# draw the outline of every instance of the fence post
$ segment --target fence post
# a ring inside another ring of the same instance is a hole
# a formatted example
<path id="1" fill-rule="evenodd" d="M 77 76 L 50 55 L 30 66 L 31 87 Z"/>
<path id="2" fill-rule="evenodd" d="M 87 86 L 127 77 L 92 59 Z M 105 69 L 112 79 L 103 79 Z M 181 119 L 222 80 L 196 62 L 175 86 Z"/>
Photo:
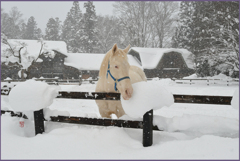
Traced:
<path id="1" fill-rule="evenodd" d="M 35 135 L 40 134 L 42 134 L 44 131 L 44 120 L 43 109 L 42 109 L 38 111 L 34 111 L 34 117 L 35 131 Z"/>
<path id="2" fill-rule="evenodd" d="M 143 146 L 146 147 L 151 146 L 153 142 L 153 128 L 152 130 L 153 124 L 153 110 L 149 110 L 151 111 L 146 112 L 143 117 Z"/>

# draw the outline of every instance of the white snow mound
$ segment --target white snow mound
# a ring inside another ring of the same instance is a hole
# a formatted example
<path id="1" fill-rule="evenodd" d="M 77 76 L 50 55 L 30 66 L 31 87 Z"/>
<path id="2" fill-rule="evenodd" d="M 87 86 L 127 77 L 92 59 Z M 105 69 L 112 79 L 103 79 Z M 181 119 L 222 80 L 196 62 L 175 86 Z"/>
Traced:
<path id="1" fill-rule="evenodd" d="M 170 106 L 174 103 L 174 99 L 172 93 L 171 93 L 162 86 L 158 84 L 154 81 L 149 81 L 151 82 L 140 82 L 133 84 L 132 85 L 133 89 L 133 93 L 132 97 L 128 100 L 124 100 L 121 95 L 121 100 L 122 106 L 126 114 L 130 116 L 130 117 L 137 118 L 141 117 L 148 111 L 152 109 L 156 110 L 165 106 Z"/>
<path id="2" fill-rule="evenodd" d="M 46 83 L 33 80 L 26 80 L 28 81 L 19 84 L 12 89 L 9 95 L 9 102 L 11 107 L 16 111 L 27 111 L 31 110 L 32 111 L 36 111 L 47 107 L 51 105 L 53 101 L 53 100 L 58 94 L 59 86 L 51 86 Z"/>
<path id="3" fill-rule="evenodd" d="M 239 110 L 239 89 L 236 89 L 233 95 L 231 102 L 232 107 Z"/>

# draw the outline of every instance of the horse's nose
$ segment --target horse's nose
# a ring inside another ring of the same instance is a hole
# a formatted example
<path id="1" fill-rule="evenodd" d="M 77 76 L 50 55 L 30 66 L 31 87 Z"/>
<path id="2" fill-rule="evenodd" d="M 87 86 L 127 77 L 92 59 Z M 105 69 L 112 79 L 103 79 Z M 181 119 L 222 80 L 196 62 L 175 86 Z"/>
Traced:
<path id="1" fill-rule="evenodd" d="M 128 99 L 132 97 L 133 92 L 133 88 L 127 88 L 125 91 L 126 96 L 127 94 Z"/>

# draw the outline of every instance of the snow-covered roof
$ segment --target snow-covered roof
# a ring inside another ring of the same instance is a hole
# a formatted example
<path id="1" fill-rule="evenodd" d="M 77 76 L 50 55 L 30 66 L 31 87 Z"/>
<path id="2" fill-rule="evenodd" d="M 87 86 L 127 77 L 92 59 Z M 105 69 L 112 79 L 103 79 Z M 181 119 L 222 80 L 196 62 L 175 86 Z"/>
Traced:
<path id="1" fill-rule="evenodd" d="M 41 49 L 41 42 L 38 40 L 33 40 L 15 39 L 8 39 L 9 44 L 11 44 L 11 46 L 15 46 L 18 51 L 24 42 L 25 46 L 26 44 L 25 48 L 26 46 L 27 53 L 31 56 L 35 58 L 37 58 Z M 52 50 L 56 50 L 62 53 L 62 54 L 67 55 L 67 46 L 65 42 L 63 41 L 44 41 L 46 40 L 42 41 L 45 43 L 44 48 L 43 46 L 42 52 Z M 1 43 L 1 53 L 4 52 L 5 49 L 10 48 L 5 44 Z M 6 59 L 4 59 L 0 62 L 2 62 Z"/>
<path id="2" fill-rule="evenodd" d="M 80 70 L 99 70 L 103 59 L 105 55 L 106 54 L 100 54 L 82 53 L 68 53 L 64 63 L 65 65 L 74 67 Z M 128 55 L 128 60 L 130 65 L 134 65 L 139 67 L 142 68 L 133 57 L 132 55 Z"/>
<path id="3" fill-rule="evenodd" d="M 133 50 L 139 53 L 141 59 L 142 65 L 144 69 L 152 69 L 156 68 L 161 59 L 164 54 L 164 53 L 173 52 L 177 52 L 182 54 L 183 58 L 185 61 L 188 67 L 189 68 L 193 68 L 194 64 L 192 60 L 190 58 L 191 52 L 185 49 L 171 48 L 146 48 L 136 47 L 132 47 L 129 51 Z"/>

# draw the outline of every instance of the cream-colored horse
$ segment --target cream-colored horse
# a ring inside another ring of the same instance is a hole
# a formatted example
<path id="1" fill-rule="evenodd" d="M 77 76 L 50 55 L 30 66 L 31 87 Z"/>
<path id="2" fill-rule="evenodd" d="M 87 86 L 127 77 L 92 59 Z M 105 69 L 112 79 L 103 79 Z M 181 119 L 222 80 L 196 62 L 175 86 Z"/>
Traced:
<path id="1" fill-rule="evenodd" d="M 120 92 L 122 97 L 126 100 L 130 99 L 134 91 L 133 92 L 132 84 L 138 82 L 142 81 L 146 81 L 146 77 L 145 74 L 142 69 L 136 66 L 130 66 L 128 62 L 127 54 L 129 50 L 130 46 L 130 45 L 125 49 L 123 50 L 118 48 L 116 43 L 113 47 L 113 48 L 107 52 L 104 58 L 100 68 L 99 75 L 99 80 L 96 87 L 95 91 L 98 92 L 116 92 L 114 93 Z M 118 118 L 124 115 L 125 113 L 122 107 L 121 102 L 122 101 L 96 100 L 96 102 L 99 108 L 99 111 L 102 117 L 105 117 L 110 118 L 111 114 L 115 114 Z"/>

